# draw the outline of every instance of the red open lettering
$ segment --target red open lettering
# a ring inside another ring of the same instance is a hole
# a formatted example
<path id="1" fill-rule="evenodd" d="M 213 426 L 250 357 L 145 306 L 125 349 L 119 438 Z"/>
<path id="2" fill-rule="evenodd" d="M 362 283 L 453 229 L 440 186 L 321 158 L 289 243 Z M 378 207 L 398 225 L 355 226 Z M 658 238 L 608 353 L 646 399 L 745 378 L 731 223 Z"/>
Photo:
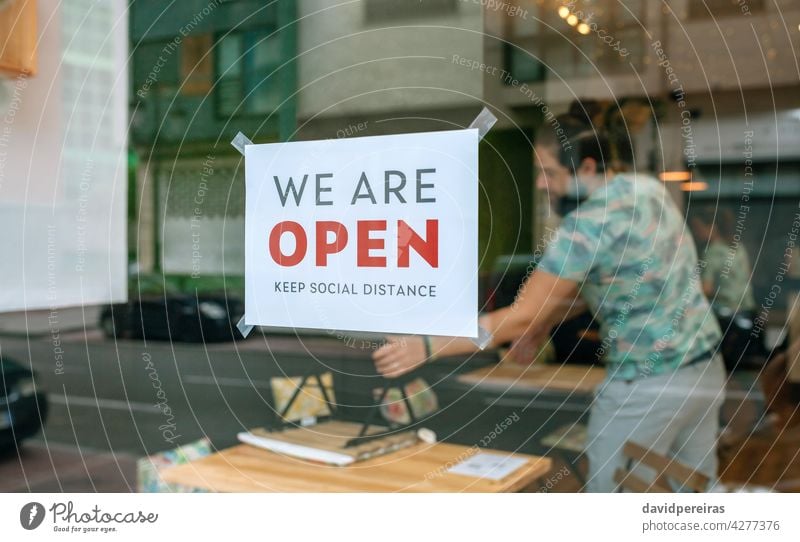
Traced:
<path id="1" fill-rule="evenodd" d="M 430 219 L 425 221 L 426 227 L 425 238 L 421 237 L 409 224 L 402 220 L 397 221 L 397 268 L 409 268 L 412 250 L 433 268 L 439 268 L 439 252 L 438 219 Z M 284 221 L 277 224 L 269 233 L 269 254 L 278 265 L 286 267 L 296 266 L 305 259 L 308 247 L 307 233 L 301 224 L 293 221 Z M 387 220 L 360 220 L 355 223 L 357 232 L 356 263 L 357 267 L 387 267 L 387 257 L 375 253 L 386 249 L 386 238 L 372 235 L 387 231 Z M 348 245 L 349 233 L 345 225 L 337 221 L 317 221 L 315 225 L 315 263 L 317 267 L 327 267 L 329 255 L 341 253 Z M 295 242 L 295 248 L 291 254 L 284 254 L 281 248 L 281 241 L 284 234 L 293 235 Z"/>
<path id="2" fill-rule="evenodd" d="M 413 248 L 432 268 L 438 268 L 438 220 L 433 219 L 431 220 L 426 220 L 426 239 L 422 239 L 404 220 L 398 220 L 398 267 L 402 268 L 406 268 L 410 266 L 410 249 Z"/>
<path id="3" fill-rule="evenodd" d="M 269 248 L 270 254 L 274 261 L 279 265 L 289 267 L 299 264 L 305 257 L 307 250 L 307 237 L 304 229 L 299 223 L 291 221 L 283 221 L 275 226 L 270 233 L 269 240 Z M 295 251 L 290 255 L 284 255 L 281 250 L 280 243 L 283 233 L 290 233 L 294 235 L 295 239 Z"/>
<path id="4" fill-rule="evenodd" d="M 386 267 L 386 260 L 385 256 L 370 256 L 370 250 L 380 250 L 384 249 L 384 239 L 379 238 L 377 239 L 369 237 L 372 231 L 385 231 L 387 222 L 384 220 L 357 221 L 357 267 Z"/>
<path id="5" fill-rule="evenodd" d="M 342 251 L 346 246 L 348 239 L 348 233 L 345 225 L 335 221 L 321 221 L 316 223 L 316 266 L 323 267 L 327 265 L 327 258 L 329 254 L 334 254 Z M 328 232 L 334 233 L 334 238 L 333 242 L 328 242 Z"/>

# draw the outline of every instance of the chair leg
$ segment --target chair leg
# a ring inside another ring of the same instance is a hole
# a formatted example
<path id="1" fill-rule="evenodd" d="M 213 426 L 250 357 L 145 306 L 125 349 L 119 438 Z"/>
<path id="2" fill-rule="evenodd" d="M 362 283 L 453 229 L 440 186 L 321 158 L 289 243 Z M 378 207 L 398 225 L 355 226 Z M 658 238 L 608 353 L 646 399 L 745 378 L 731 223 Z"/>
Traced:
<path id="1" fill-rule="evenodd" d="M 632 458 L 628 458 L 625 464 L 625 469 L 626 473 L 630 473 L 633 467 L 633 460 Z M 624 489 L 622 484 L 618 484 L 618 485 L 615 491 L 617 493 L 623 493 L 623 489 Z"/>

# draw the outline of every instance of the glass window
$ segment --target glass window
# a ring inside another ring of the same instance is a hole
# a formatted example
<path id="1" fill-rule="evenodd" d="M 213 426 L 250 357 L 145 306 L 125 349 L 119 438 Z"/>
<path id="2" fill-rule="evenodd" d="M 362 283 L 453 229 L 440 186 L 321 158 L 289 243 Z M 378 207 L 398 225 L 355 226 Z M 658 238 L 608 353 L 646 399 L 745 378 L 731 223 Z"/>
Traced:
<path id="1" fill-rule="evenodd" d="M 641 26 L 645 23 L 646 9 L 644 0 L 618 1 L 583 0 L 575 2 L 548 2 L 537 10 L 532 10 L 534 20 L 514 20 L 507 26 L 509 34 L 507 39 L 519 47 L 538 55 L 541 60 L 540 69 L 536 70 L 523 58 L 526 54 L 511 47 L 507 56 L 508 70 L 517 80 L 534 82 L 545 80 L 550 65 L 563 77 L 587 76 L 600 72 L 604 75 L 626 73 L 630 70 L 630 64 L 639 69 L 643 65 L 645 53 L 645 29 Z"/>
<path id="2" fill-rule="evenodd" d="M 427 0 L 423 2 L 419 0 L 365 0 L 364 4 L 365 10 L 365 19 L 372 22 L 389 21 L 400 19 L 415 18 L 449 14 L 455 12 L 458 6 L 458 0 Z"/>
<path id="3" fill-rule="evenodd" d="M 242 66 L 241 62 L 242 38 L 240 34 L 229 34 L 222 38 L 219 44 L 219 54 L 217 62 L 218 80 L 218 87 L 217 96 L 219 107 L 219 112 L 224 115 L 232 115 L 242 101 Z"/>
<path id="4" fill-rule="evenodd" d="M 228 34 L 221 39 L 219 43 L 219 50 L 218 71 L 224 77 L 241 75 L 241 64 L 239 63 L 242 47 L 242 36 L 239 34 Z"/>
<path id="5" fill-rule="evenodd" d="M 181 93 L 185 95 L 203 95 L 211 90 L 213 83 L 213 36 L 209 33 L 195 36 L 188 36 L 183 40 L 181 52 L 180 71 L 182 82 Z"/>
<path id="6" fill-rule="evenodd" d="M 245 99 L 247 112 L 261 114 L 273 111 L 280 105 L 280 96 L 278 80 L 275 75 L 270 77 L 270 73 L 274 71 L 280 64 L 280 46 L 276 37 L 257 41 L 252 50 L 252 58 L 253 68 L 249 73 L 246 88 L 247 95 Z"/>
<path id="7" fill-rule="evenodd" d="M 218 94 L 218 110 L 221 115 L 246 115 L 267 114 L 275 110 L 280 103 L 280 88 L 276 71 L 280 64 L 280 42 L 277 36 L 268 37 L 258 32 L 244 32 L 226 35 L 220 40 L 217 67 L 219 89 Z"/>
<path id="8" fill-rule="evenodd" d="M 508 58 L 509 72 L 517 79 L 521 81 L 529 81 L 534 82 L 544 80 L 545 69 L 541 62 L 530 53 L 509 45 L 508 52 Z"/>
<path id="9" fill-rule="evenodd" d="M 619 28 L 631 25 L 634 25 L 640 27 L 647 23 L 644 19 L 645 13 L 644 7 L 642 2 L 618 2 L 618 8 L 616 11 L 616 24 Z"/>
<path id="10" fill-rule="evenodd" d="M 705 0 L 703 1 L 689 1 L 689 18 L 694 19 L 713 18 L 759 12 L 764 10 L 764 0 L 749 0 L 745 3 L 740 0 Z"/>

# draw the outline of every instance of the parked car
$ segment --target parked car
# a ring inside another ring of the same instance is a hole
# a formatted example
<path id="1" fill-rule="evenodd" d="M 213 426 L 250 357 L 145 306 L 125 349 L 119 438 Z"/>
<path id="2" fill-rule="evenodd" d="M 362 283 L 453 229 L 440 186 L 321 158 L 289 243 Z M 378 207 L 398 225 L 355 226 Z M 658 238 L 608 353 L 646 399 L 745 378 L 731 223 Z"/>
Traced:
<path id="1" fill-rule="evenodd" d="M 44 393 L 35 389 L 34 382 L 34 373 L 29 369 L 7 357 L 0 354 L 0 450 L 6 450 L 15 448 L 25 439 L 37 433 L 45 421 L 48 410 L 48 402 Z"/>
<path id="2" fill-rule="evenodd" d="M 601 364 L 602 360 L 597 358 L 601 343 L 599 325 L 590 313 L 587 312 L 563 322 L 553 329 L 551 339 L 556 355 L 556 361 L 563 363 L 586 364 Z M 490 273 L 487 290 L 488 294 L 484 310 L 490 311 L 511 305 L 524 281 L 535 268 L 538 262 L 533 254 L 523 254 L 521 255 L 504 255 L 497 258 Z"/>
<path id="3" fill-rule="evenodd" d="M 216 342 L 236 340 L 242 337 L 235 325 L 244 313 L 244 304 L 239 298 L 220 293 L 206 293 L 188 294 L 158 285 L 154 286 L 153 279 L 138 278 L 130 282 L 134 287 L 130 293 L 128 302 L 106 306 L 100 313 L 99 326 L 108 338 L 145 338 L 149 340 L 166 340 L 186 342 Z"/>

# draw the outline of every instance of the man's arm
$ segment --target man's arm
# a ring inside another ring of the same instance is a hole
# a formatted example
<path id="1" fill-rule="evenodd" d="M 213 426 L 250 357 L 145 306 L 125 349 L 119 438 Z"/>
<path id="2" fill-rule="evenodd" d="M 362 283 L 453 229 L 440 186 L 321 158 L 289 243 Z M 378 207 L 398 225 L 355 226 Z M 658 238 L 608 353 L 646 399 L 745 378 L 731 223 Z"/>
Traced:
<path id="1" fill-rule="evenodd" d="M 512 305 L 484 315 L 480 319 L 480 325 L 492 335 L 491 346 L 496 346 L 510 342 L 522 336 L 529 330 L 549 329 L 560 320 L 572 313 L 577 314 L 580 307 L 576 299 L 578 288 L 577 283 L 537 269 L 529 276 Z M 377 370 L 388 377 L 400 376 L 423 364 L 427 358 L 425 344 L 420 337 L 390 337 L 386 344 L 373 354 Z M 431 353 L 436 357 L 473 353 L 479 348 L 470 339 L 446 337 L 432 337 L 431 342 Z"/>
<path id="2" fill-rule="evenodd" d="M 586 309 L 575 300 L 579 288 L 577 283 L 537 269 L 526 281 L 512 305 L 485 315 L 481 320 L 483 327 L 492 334 L 494 346 L 510 342 L 522 336 L 529 330 L 549 329 L 555 324 L 570 315 L 574 316 Z"/>

